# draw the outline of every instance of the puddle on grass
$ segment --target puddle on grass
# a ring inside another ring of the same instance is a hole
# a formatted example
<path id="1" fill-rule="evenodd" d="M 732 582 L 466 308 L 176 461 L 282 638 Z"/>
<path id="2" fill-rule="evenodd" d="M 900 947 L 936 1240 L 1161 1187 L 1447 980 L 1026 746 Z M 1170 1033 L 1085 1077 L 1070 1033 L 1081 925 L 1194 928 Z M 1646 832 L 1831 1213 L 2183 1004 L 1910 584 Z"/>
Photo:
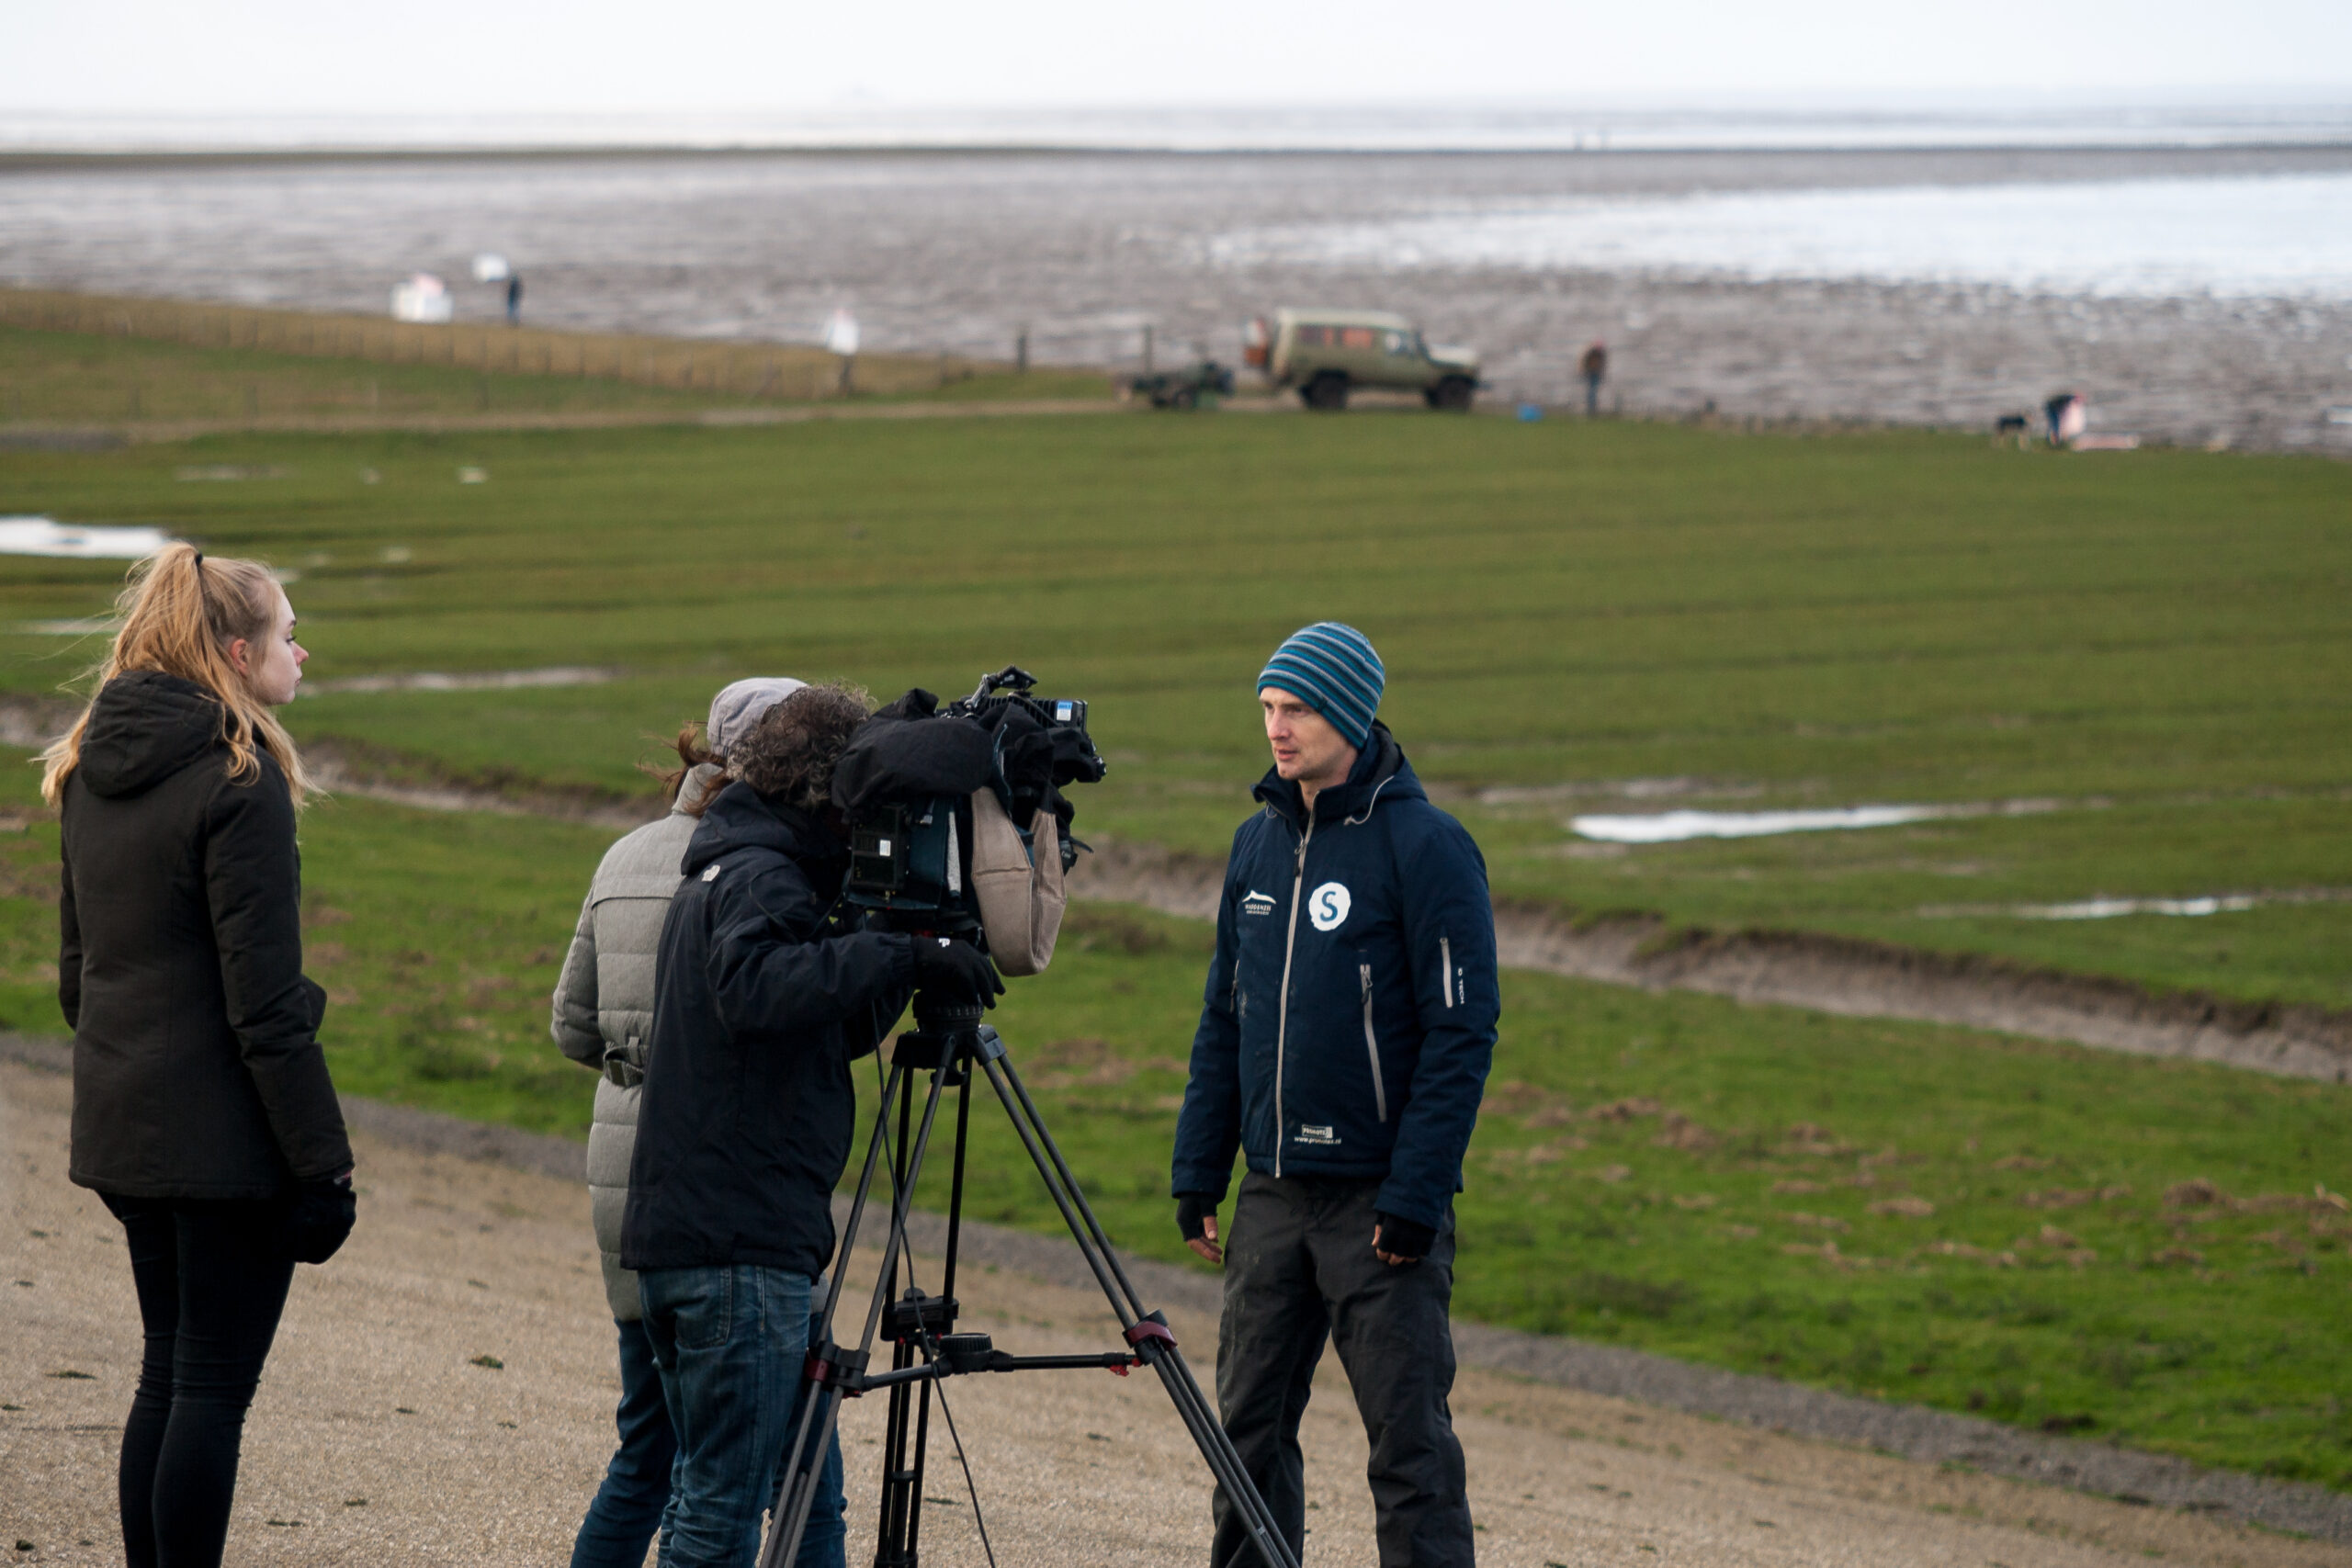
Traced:
<path id="1" fill-rule="evenodd" d="M 1614 781 L 1586 781 L 1538 785 L 1498 785 L 1477 789 L 1473 797 L 1483 806 L 1502 806 L 1559 802 L 1584 796 L 1605 795 L 1641 800 L 1704 795 L 1721 798 L 1751 796 L 1764 793 L 1762 784 L 1686 776 L 1633 778 Z"/>
<path id="2" fill-rule="evenodd" d="M 2267 906 L 2311 904 L 2352 901 L 2352 889 L 2322 888 L 2252 894 L 2222 894 L 2177 898 L 2099 897 L 2076 901 L 2047 904 L 1928 906 L 1916 911 L 1919 917 L 1933 919 L 1992 916 L 2041 920 L 2094 920 L 2143 915 L 2183 918 L 2198 918 L 2247 911 Z"/>
<path id="3" fill-rule="evenodd" d="M 2062 803 L 2052 800 L 2020 800 L 2005 802 L 1923 805 L 1869 805 L 1838 808 L 1740 812 L 1682 810 L 1640 815 L 1580 815 L 1568 819 L 1569 829 L 1584 839 L 1623 844 L 1653 844 L 1704 839 L 1732 839 L 1807 832 L 1864 829 L 1939 819 L 2036 814 L 2059 809 Z"/>
<path id="4" fill-rule="evenodd" d="M 279 466 L 187 465 L 175 468 L 175 479 L 184 482 L 229 482 L 280 479 L 286 476 L 287 470 Z"/>
<path id="5" fill-rule="evenodd" d="M 80 637 L 94 635 L 111 635 L 117 625 L 110 616 L 91 617 L 32 621 L 13 623 L 8 629 L 18 633 L 37 636 Z"/>
<path id="6" fill-rule="evenodd" d="M 0 516 L 0 554 L 78 558 L 144 558 L 173 542 L 161 529 L 146 526 L 85 526 L 62 525 L 51 518 L 36 516 Z"/>
<path id="7" fill-rule="evenodd" d="M 608 668 L 566 666 L 534 669 L 454 673 L 428 672 L 386 673 L 305 682 L 299 694 L 302 696 L 395 692 L 454 692 L 583 686 L 605 683 L 619 678 L 623 671 Z"/>

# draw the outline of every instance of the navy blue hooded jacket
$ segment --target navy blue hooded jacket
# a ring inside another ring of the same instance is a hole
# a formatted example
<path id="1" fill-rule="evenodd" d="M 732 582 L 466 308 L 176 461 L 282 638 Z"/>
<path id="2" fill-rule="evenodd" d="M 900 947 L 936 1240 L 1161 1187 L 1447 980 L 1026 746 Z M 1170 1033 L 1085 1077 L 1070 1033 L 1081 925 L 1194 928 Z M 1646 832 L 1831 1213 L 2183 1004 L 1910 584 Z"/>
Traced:
<path id="1" fill-rule="evenodd" d="M 830 914 L 850 859 L 842 840 L 805 813 L 770 801 L 739 781 L 711 802 L 682 861 L 685 879 L 669 907 L 660 942 L 652 1027 L 620 1242 L 626 1269 L 747 1264 L 820 1274 L 834 1250 L 830 1197 L 849 1158 L 856 1106 L 850 1063 L 875 1047 L 905 1006 L 915 980 L 910 936 L 850 930 Z"/>
<path id="2" fill-rule="evenodd" d="M 1498 1009 L 1492 910 L 1482 856 L 1457 820 L 1430 805 L 1391 734 L 1377 723 L 1345 784 L 1319 792 L 1310 819 L 1298 786 L 1270 772 L 1253 792 L 1265 807 L 1238 829 L 1228 863 L 1213 960 L 1176 1137 L 1171 1190 L 1225 1196 L 1237 1145 L 1253 1173 L 1380 1179 L 1379 1212 L 1439 1228 L 1457 1190 L 1496 1037 Z"/>

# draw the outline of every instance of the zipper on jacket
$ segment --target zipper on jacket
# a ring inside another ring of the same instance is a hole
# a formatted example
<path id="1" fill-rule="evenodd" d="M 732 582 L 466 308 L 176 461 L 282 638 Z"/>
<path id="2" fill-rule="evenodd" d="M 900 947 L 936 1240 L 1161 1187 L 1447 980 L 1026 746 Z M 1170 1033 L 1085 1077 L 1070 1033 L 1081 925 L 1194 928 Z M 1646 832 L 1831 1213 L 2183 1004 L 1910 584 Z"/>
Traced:
<path id="1" fill-rule="evenodd" d="M 1287 1139 L 1283 1097 L 1286 1026 L 1297 916 L 1303 889 L 1304 862 L 1315 823 L 1310 809 L 1307 824 L 1295 853 L 1294 888 L 1290 908 L 1281 994 L 1278 1004 L 1276 1094 L 1277 1131 L 1274 1176 L 1282 1175 L 1282 1153 Z"/>
<path id="2" fill-rule="evenodd" d="M 1450 937 L 1441 934 L 1442 976 L 1445 1006 L 1450 1009 L 1455 1005 L 1453 976 L 1450 950 Z"/>
<path id="3" fill-rule="evenodd" d="M 1360 964 L 1363 991 L 1363 1028 L 1374 1094 L 1377 1119 L 1385 1124 L 1386 1118 L 1385 1089 L 1374 1019 L 1374 998 L 1371 965 L 1367 963 Z"/>

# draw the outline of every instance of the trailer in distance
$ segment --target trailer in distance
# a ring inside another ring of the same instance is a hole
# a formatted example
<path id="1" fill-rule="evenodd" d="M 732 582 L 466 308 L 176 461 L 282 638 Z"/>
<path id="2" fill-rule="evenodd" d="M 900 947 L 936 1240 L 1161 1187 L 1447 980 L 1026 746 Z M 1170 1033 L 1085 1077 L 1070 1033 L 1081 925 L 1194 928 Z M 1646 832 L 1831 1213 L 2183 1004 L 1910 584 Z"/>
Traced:
<path id="1" fill-rule="evenodd" d="M 1235 388 L 1235 371 L 1210 358 L 1181 369 L 1133 377 L 1126 383 L 1131 394 L 1148 398 L 1153 409 L 1190 411 L 1199 408 L 1215 408 L 1220 399 L 1233 395 Z"/>

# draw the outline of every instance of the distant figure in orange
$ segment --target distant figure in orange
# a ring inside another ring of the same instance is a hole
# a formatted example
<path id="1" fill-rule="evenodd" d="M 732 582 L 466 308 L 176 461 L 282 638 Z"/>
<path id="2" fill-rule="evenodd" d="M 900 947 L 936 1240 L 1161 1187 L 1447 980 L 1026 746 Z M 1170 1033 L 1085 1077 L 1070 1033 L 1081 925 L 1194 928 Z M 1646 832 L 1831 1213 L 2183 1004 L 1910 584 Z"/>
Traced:
<path id="1" fill-rule="evenodd" d="M 1586 411 L 1589 418 L 1597 417 L 1599 411 L 1599 399 L 1600 388 L 1607 373 L 1609 355 L 1604 341 L 1596 339 L 1589 346 L 1581 357 L 1579 367 L 1586 386 Z"/>

